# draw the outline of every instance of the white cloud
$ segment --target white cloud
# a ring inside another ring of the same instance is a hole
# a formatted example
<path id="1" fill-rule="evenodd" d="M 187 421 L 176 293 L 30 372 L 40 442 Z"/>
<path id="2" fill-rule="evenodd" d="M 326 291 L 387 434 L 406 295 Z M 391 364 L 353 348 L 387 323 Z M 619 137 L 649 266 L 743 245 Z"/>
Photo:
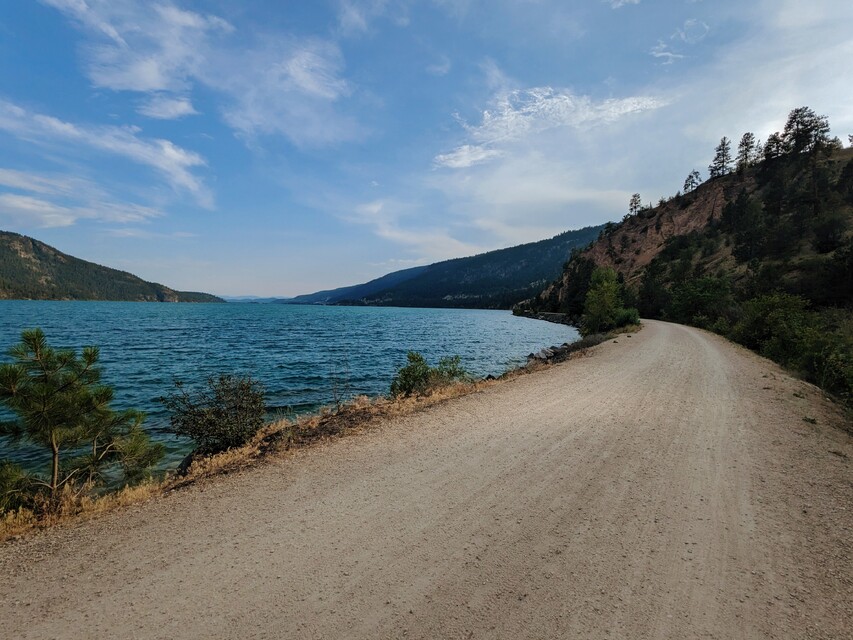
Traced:
<path id="1" fill-rule="evenodd" d="M 627 115 L 658 108 L 665 103 L 658 97 L 638 96 L 627 98 L 596 101 L 587 96 L 578 96 L 567 90 L 555 89 L 551 87 L 537 87 L 529 89 L 512 91 L 498 96 L 493 102 L 493 106 L 483 111 L 481 124 L 465 126 L 473 139 L 482 143 L 494 144 L 561 127 L 588 127 L 611 123 Z"/>
<path id="2" fill-rule="evenodd" d="M 447 154 L 440 154 L 435 157 L 434 162 L 437 167 L 441 167 L 454 169 L 467 168 L 501 156 L 503 152 L 487 149 L 480 146 L 474 146 L 466 144 L 461 146 Z"/>
<path id="3" fill-rule="evenodd" d="M 346 33 L 359 32 L 365 32 L 368 28 L 368 19 L 365 8 L 355 3 L 348 0 L 341 0 L 338 17 L 340 29 Z"/>
<path id="4" fill-rule="evenodd" d="M 662 60 L 662 64 L 666 65 L 670 65 L 676 60 L 684 58 L 684 55 L 672 51 L 669 46 L 660 39 L 657 44 L 650 50 L 649 54 L 654 57 Z"/>
<path id="5" fill-rule="evenodd" d="M 75 191 L 80 186 L 74 180 L 65 176 L 49 176 L 15 170 L 0 168 L 0 186 L 38 194 L 57 194 L 66 195 Z"/>
<path id="6" fill-rule="evenodd" d="M 229 104 L 224 111 L 224 118 L 230 126 L 245 136 L 252 137 L 262 134 L 283 134 L 298 146 L 316 146 L 357 139 L 363 135 L 362 127 L 353 119 L 337 112 L 336 103 L 350 95 L 352 88 L 340 75 L 343 62 L 339 47 L 323 40 L 276 39 L 270 41 L 241 57 L 233 58 L 226 52 L 219 57 L 215 66 L 219 72 L 205 77 L 205 82 L 229 96 Z"/>
<path id="7" fill-rule="evenodd" d="M 128 202 L 121 202 L 90 180 L 75 177 L 36 173 L 0 168 L 0 221 L 17 225 L 44 227 L 69 226 L 82 219 L 98 220 L 104 222 L 135 223 L 144 222 L 163 215 L 159 209 Z"/>
<path id="8" fill-rule="evenodd" d="M 444 76 L 448 74 L 452 67 L 451 60 L 446 55 L 442 55 L 438 61 L 427 66 L 426 70 L 430 75 L 439 76 Z"/>
<path id="9" fill-rule="evenodd" d="M 479 253 L 483 251 L 483 247 L 460 241 L 453 237 L 448 229 L 440 227 L 413 227 L 411 219 L 403 220 L 412 217 L 414 206 L 389 199 L 381 199 L 357 205 L 351 215 L 344 218 L 349 221 L 370 226 L 378 237 L 406 247 L 417 255 L 413 262 L 421 264 Z"/>
<path id="10" fill-rule="evenodd" d="M 106 235 L 117 238 L 152 239 L 160 240 L 167 239 L 183 239 L 196 237 L 196 234 L 184 232 L 160 233 L 134 227 L 123 227 L 106 230 Z"/>
<path id="11" fill-rule="evenodd" d="M 704 22 L 694 18 L 686 20 L 681 27 L 677 29 L 671 38 L 677 38 L 688 44 L 696 44 L 704 39 L 710 33 L 710 27 Z"/>
<path id="12" fill-rule="evenodd" d="M 604 160 L 613 149 L 625 149 L 625 134 L 668 104 L 660 95 L 644 95 L 599 99 L 550 86 L 498 91 L 476 123 L 461 122 L 466 139 L 452 151 L 435 157 L 434 166 L 454 170 L 434 173 L 425 180 L 428 187 L 444 196 L 448 210 L 477 237 L 491 238 L 491 246 L 504 246 L 540 239 L 568 229 L 613 219 L 631 194 L 617 182 L 619 169 Z"/>
<path id="13" fill-rule="evenodd" d="M 160 119 L 171 120 L 198 113 L 188 98 L 176 98 L 163 95 L 154 95 L 141 104 L 137 109 L 138 113 L 154 119 Z"/>
<path id="14" fill-rule="evenodd" d="M 232 25 L 220 17 L 184 10 L 167 1 L 153 5 L 137 0 L 42 0 L 63 12 L 89 34 L 89 42 L 83 49 L 88 76 L 95 86 L 118 91 L 131 91 L 149 95 L 137 111 L 151 118 L 170 119 L 195 114 L 190 95 L 199 83 L 224 95 L 223 120 L 246 138 L 264 134 L 282 134 L 301 146 L 321 145 L 359 138 L 363 133 L 353 118 L 340 114 L 335 104 L 353 93 L 349 83 L 341 77 L 343 58 L 337 45 L 329 40 L 237 33 Z M 342 1 L 341 13 L 347 17 L 349 28 L 357 28 L 363 15 L 369 17 L 384 13 L 387 3 L 383 0 L 368 2 Z"/>
<path id="15" fill-rule="evenodd" d="M 6 193 L 0 193 L 0 219 L 6 224 L 12 225 L 29 224 L 43 228 L 54 227 L 63 227 L 72 225 L 78 218 L 66 208 L 56 205 L 46 200 L 25 195 Z"/>
<path id="16" fill-rule="evenodd" d="M 610 5 L 613 9 L 617 9 L 627 5 L 634 5 L 639 4 L 641 0 L 600 0 L 603 2 Z"/>
<path id="17" fill-rule="evenodd" d="M 65 13 L 81 24 L 93 30 L 101 33 L 119 45 L 126 46 L 127 44 L 120 34 L 110 23 L 109 19 L 105 19 L 84 0 L 41 0 L 44 4 L 51 6 Z"/>
<path id="18" fill-rule="evenodd" d="M 205 61 L 205 53 L 210 45 L 210 38 L 231 32 L 234 28 L 223 19 L 180 9 L 171 4 L 144 4 L 126 0 L 43 0 L 48 4 L 55 7 L 92 32 L 96 39 L 85 48 L 89 76 L 95 86 L 114 90 L 147 91 L 173 91 L 185 89 Z"/>
<path id="19" fill-rule="evenodd" d="M 29 112 L 11 102 L 0 100 L 0 128 L 19 138 L 40 144 L 64 146 L 69 149 L 82 145 L 98 151 L 121 157 L 153 169 L 175 189 L 189 193 L 202 206 L 211 207 L 213 202 L 212 196 L 202 180 L 192 171 L 207 164 L 200 155 L 182 148 L 168 140 L 153 138 L 141 138 L 139 129 L 131 127 L 75 125 L 50 116 Z"/>
<path id="20" fill-rule="evenodd" d="M 853 112 L 849 107 L 849 88 L 853 82 L 853 70 L 837 61 L 853 58 L 853 42 L 849 35 L 849 25 L 853 18 L 853 4 L 837 0 L 816 0 L 808 5 L 788 0 L 763 0 L 744 18 L 750 21 L 750 31 L 736 41 L 719 50 L 700 72 L 694 73 L 678 90 L 682 97 L 681 112 L 688 114 L 683 131 L 693 139 L 706 141 L 710 157 L 715 142 L 724 135 L 737 140 L 744 131 L 752 131 L 761 138 L 782 128 L 788 112 L 795 107 L 806 105 L 829 117 L 835 135 L 853 130 Z"/>
<path id="21" fill-rule="evenodd" d="M 407 27 L 410 23 L 409 8 L 410 0 L 338 0 L 338 31 L 345 36 L 356 36 L 371 32 L 371 24 L 379 18 L 386 18 L 399 27 Z"/>

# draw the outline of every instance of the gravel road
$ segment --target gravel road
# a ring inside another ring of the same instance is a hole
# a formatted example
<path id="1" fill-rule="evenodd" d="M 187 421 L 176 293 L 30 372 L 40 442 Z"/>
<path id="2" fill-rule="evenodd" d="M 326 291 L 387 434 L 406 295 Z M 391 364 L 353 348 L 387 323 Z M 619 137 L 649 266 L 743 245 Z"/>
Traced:
<path id="1" fill-rule="evenodd" d="M 591 357 L 578 358 L 327 444 L 276 459 L 253 470 L 209 481 L 144 505 L 0 546 L 0 637 L 5 638 L 698 638 L 853 638 L 853 439 L 839 428 L 845 418 L 816 388 L 791 378 L 778 367 L 711 334 L 676 325 L 648 321 L 642 332 L 596 347 Z"/>

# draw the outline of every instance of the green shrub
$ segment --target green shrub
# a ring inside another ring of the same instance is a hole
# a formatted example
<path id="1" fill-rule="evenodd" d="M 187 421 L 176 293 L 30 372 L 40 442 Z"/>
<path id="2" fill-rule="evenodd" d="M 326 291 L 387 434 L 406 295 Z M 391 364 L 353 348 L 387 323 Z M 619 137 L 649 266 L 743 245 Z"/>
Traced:
<path id="1" fill-rule="evenodd" d="M 782 364 L 793 364 L 798 358 L 804 331 L 808 326 L 808 301 L 799 296 L 779 292 L 756 297 L 743 303 L 739 319 L 732 328 L 731 337 L 738 342 Z"/>
<path id="2" fill-rule="evenodd" d="M 625 326 L 639 324 L 640 320 L 639 313 L 636 308 L 620 308 L 616 310 L 614 318 L 614 328 L 617 328 Z"/>
<path id="3" fill-rule="evenodd" d="M 399 368 L 391 384 L 390 391 L 392 396 L 424 395 L 440 387 L 470 378 L 468 374 L 461 365 L 460 356 L 446 357 L 440 359 L 437 367 L 431 368 L 421 353 L 409 351 L 407 355 L 407 364 Z"/>
<path id="4" fill-rule="evenodd" d="M 725 316 L 732 306 L 732 300 L 731 287 L 726 279 L 710 277 L 703 277 L 690 280 L 673 287 L 665 312 L 666 318 L 679 323 L 700 325 L 704 327 L 711 326 L 721 316 Z"/>
<path id="5" fill-rule="evenodd" d="M 829 310 L 819 314 L 813 314 L 813 324 L 805 330 L 800 343 L 801 347 L 797 363 L 797 367 L 805 376 L 816 384 L 848 401 L 853 400 L 853 319 L 850 314 L 842 310 Z"/>
<path id="6" fill-rule="evenodd" d="M 417 395 L 425 393 L 429 386 L 430 374 L 430 368 L 425 359 L 420 353 L 410 351 L 407 354 L 407 360 L 408 364 L 399 368 L 391 384 L 390 391 L 392 396 L 407 395 Z"/>
<path id="7" fill-rule="evenodd" d="M 208 378 L 206 388 L 190 394 L 181 382 L 176 382 L 176 391 L 160 400 L 171 413 L 170 420 L 172 432 L 176 435 L 191 438 L 196 444 L 195 454 L 208 455 L 246 444 L 263 426 L 266 413 L 262 385 L 250 377 L 222 375 L 217 378 Z"/>
<path id="8" fill-rule="evenodd" d="M 800 373 L 803 377 L 848 401 L 853 397 L 853 320 L 846 310 L 810 311 L 808 301 L 799 296 L 782 293 L 772 293 L 748 300 L 743 304 L 741 317 L 731 330 L 730 336 L 735 340 L 771 359 Z"/>

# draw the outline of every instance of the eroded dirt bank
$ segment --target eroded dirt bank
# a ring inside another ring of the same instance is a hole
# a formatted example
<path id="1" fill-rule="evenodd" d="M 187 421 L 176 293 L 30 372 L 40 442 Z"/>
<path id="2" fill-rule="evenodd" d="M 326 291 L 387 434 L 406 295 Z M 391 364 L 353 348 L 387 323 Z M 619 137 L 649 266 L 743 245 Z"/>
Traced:
<path id="1" fill-rule="evenodd" d="M 11 638 L 758 638 L 850 638 L 853 625 L 853 447 L 850 436 L 830 426 L 844 419 L 814 388 L 790 378 L 776 366 L 717 337 L 678 325 L 648 322 L 642 332 L 596 348 L 594 357 L 577 359 L 534 374 L 234 476 L 220 478 L 139 507 L 0 547 L 0 636 Z"/>

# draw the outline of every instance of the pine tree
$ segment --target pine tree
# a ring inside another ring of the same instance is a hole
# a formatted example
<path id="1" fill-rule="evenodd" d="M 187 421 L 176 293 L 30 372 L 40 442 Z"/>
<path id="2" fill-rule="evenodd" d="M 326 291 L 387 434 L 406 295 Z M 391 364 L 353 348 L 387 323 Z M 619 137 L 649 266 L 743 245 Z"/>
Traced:
<path id="1" fill-rule="evenodd" d="M 160 458 L 163 452 L 162 445 L 152 445 L 141 427 L 143 415 L 133 410 L 115 412 L 109 406 L 113 398 L 113 389 L 100 383 L 101 371 L 97 365 L 99 354 L 97 347 L 85 347 L 79 357 L 71 350 L 56 350 L 48 346 L 44 333 L 39 328 L 22 332 L 21 343 L 8 350 L 14 363 L 0 365 L 0 401 L 18 416 L 16 420 L 0 421 L 0 435 L 7 435 L 14 441 L 23 439 L 48 449 L 52 455 L 48 478 L 34 478 L 34 485 L 47 490 L 53 503 L 62 489 L 81 481 L 97 483 L 107 468 L 121 467 L 129 478 L 137 477 Z M 63 464 L 62 452 L 82 454 Z"/>
<path id="2" fill-rule="evenodd" d="M 738 173 L 743 173 L 747 168 L 753 164 L 757 142 L 754 133 L 748 132 L 743 134 L 738 147 L 738 151 L 736 159 L 736 168 Z"/>
<path id="3" fill-rule="evenodd" d="M 825 146 L 829 143 L 830 126 L 827 117 L 817 115 L 811 108 L 803 106 L 792 110 L 789 115 L 783 133 L 783 139 L 786 153 L 800 153 L 814 151 Z"/>
<path id="4" fill-rule="evenodd" d="M 701 175 L 697 170 L 693 170 L 686 178 L 683 186 L 683 190 L 685 194 L 691 192 L 697 188 L 702 182 Z"/>
<path id="5" fill-rule="evenodd" d="M 629 215 L 635 215 L 641 210 L 642 204 L 641 197 L 639 193 L 634 193 L 631 197 L 629 204 Z"/>
<path id="6" fill-rule="evenodd" d="M 769 136 L 763 148 L 763 153 L 765 161 L 769 161 L 782 156 L 785 152 L 785 145 L 782 136 L 779 132 L 775 132 Z"/>
<path id="7" fill-rule="evenodd" d="M 728 138 L 724 136 L 715 150 L 715 154 L 713 162 L 709 166 L 709 173 L 711 179 L 723 176 L 731 172 L 731 165 L 732 161 L 731 154 L 731 144 Z"/>

